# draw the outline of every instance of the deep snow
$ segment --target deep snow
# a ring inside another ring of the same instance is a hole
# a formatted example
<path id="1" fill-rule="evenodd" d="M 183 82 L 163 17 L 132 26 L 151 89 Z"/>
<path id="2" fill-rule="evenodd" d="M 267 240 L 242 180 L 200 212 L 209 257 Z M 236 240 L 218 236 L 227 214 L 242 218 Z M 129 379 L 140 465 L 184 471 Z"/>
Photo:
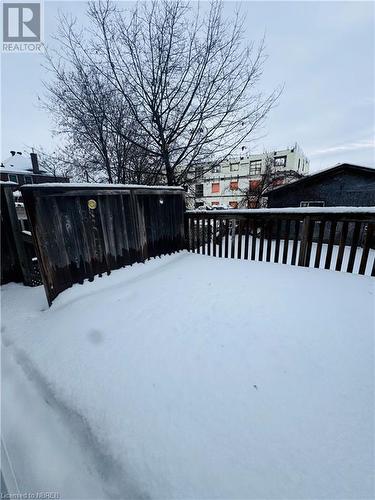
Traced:
<path id="1" fill-rule="evenodd" d="M 24 483 L 38 484 L 37 469 L 40 464 L 40 486 L 46 485 L 44 460 L 56 461 L 56 488 L 65 496 L 108 496 L 124 498 L 251 498 L 255 499 L 284 498 L 372 498 L 374 494 L 374 278 L 321 270 L 203 256 L 184 252 L 113 272 L 110 276 L 70 288 L 58 297 L 49 310 L 40 287 L 32 289 L 13 284 L 2 287 L 2 353 L 5 365 L 2 417 L 2 432 L 15 462 L 33 464 L 30 479 L 26 468 L 21 469 Z M 42 429 L 55 439 L 51 450 L 41 453 L 23 442 L 31 434 L 38 436 Z M 17 379 L 37 395 L 24 406 L 22 390 L 8 392 Z M 74 486 L 65 486 L 57 468 L 65 478 L 75 468 Z M 93 478 L 88 495 L 86 485 L 89 477 Z M 82 474 L 82 487 L 77 479 Z M 29 412 L 37 418 L 28 419 Z"/>

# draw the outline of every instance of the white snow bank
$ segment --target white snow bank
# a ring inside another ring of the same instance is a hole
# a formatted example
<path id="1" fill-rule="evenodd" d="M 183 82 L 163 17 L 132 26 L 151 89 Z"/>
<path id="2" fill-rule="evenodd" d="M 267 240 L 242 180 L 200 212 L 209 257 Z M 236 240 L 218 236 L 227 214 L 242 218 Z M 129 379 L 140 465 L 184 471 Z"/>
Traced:
<path id="1" fill-rule="evenodd" d="M 253 498 L 372 498 L 374 494 L 373 472 L 374 468 L 374 282 L 372 278 L 312 269 L 227 259 L 182 253 L 113 272 L 110 276 L 70 288 L 59 296 L 49 310 L 46 306 L 42 289 L 31 289 L 16 285 L 3 286 L 3 341 L 41 393 L 45 394 L 56 414 L 68 422 L 71 431 L 95 459 L 95 474 L 121 498 Z M 4 419 L 12 419 L 12 408 L 8 409 Z"/>

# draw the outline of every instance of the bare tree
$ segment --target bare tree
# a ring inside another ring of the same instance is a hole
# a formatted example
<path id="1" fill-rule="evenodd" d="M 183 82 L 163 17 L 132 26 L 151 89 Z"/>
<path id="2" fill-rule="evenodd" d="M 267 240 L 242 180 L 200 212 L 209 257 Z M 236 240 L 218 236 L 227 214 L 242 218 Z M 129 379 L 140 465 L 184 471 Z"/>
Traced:
<path id="1" fill-rule="evenodd" d="M 256 129 L 261 125 L 280 94 L 280 89 L 265 97 L 257 88 L 265 59 L 264 40 L 257 46 L 245 44 L 243 18 L 237 12 L 233 19 L 224 19 L 222 2 L 213 1 L 205 14 L 198 6 L 177 1 L 160 0 L 149 3 L 138 3 L 127 17 L 112 3 L 90 3 L 89 14 L 99 34 L 94 41 L 91 60 L 97 69 L 124 98 L 136 126 L 137 133 L 128 139 L 162 164 L 163 172 L 169 185 L 194 183 L 194 167 L 199 165 L 208 171 L 227 157 L 247 139 L 251 139 Z"/>
<path id="2" fill-rule="evenodd" d="M 45 108 L 53 114 L 57 127 L 57 133 L 64 136 L 67 145 L 50 154 L 43 154 L 43 161 L 51 166 L 52 160 L 62 168 L 62 165 L 69 166 L 70 172 L 77 180 L 85 180 L 115 183 L 132 182 L 154 184 L 160 179 L 160 168 L 155 160 L 151 162 L 145 151 L 129 139 L 134 133 L 136 127 L 126 101 L 119 92 L 114 92 L 110 84 L 92 64 L 82 45 L 83 32 L 76 29 L 76 21 L 66 17 L 61 17 L 59 31 L 57 35 L 58 49 L 47 53 L 47 66 L 52 75 L 52 79 L 45 83 L 46 91 Z"/>
<path id="3" fill-rule="evenodd" d="M 128 12 L 122 12 L 114 2 L 91 2 L 88 8 L 90 28 L 80 30 L 75 21 L 65 17 L 61 19 L 57 51 L 48 54 L 48 65 L 54 78 L 47 86 L 48 96 L 47 107 L 57 117 L 58 131 L 66 135 L 71 145 L 76 148 L 89 143 L 90 157 L 101 165 L 109 182 L 136 178 L 143 182 L 189 185 L 195 182 L 195 168 L 199 167 L 200 175 L 223 161 L 246 141 L 254 140 L 256 131 L 262 124 L 280 94 L 280 88 L 265 96 L 258 88 L 265 60 L 264 39 L 257 45 L 247 44 L 244 35 L 244 19 L 237 11 L 231 19 L 224 19 L 222 2 L 214 0 L 202 9 L 200 5 L 176 1 L 161 0 L 137 4 Z"/>
<path id="4" fill-rule="evenodd" d="M 240 190 L 242 198 L 240 204 L 241 207 L 252 208 L 259 208 L 264 207 L 268 204 L 266 198 L 269 191 L 277 187 L 301 178 L 303 175 L 294 170 L 285 170 L 276 165 L 274 157 L 271 153 L 266 153 L 265 157 L 264 166 L 261 173 L 252 180 L 250 180 L 247 188 Z"/>

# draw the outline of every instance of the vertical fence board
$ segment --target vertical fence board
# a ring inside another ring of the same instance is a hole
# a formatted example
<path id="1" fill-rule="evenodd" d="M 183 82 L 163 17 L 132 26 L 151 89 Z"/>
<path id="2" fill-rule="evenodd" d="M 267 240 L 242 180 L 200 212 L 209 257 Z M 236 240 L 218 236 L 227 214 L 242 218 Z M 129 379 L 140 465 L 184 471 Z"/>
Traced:
<path id="1" fill-rule="evenodd" d="M 225 222 L 225 258 L 228 258 L 229 250 L 229 220 L 228 218 Z"/>
<path id="2" fill-rule="evenodd" d="M 272 235 L 273 223 L 271 219 L 267 224 L 266 222 L 266 235 L 267 239 L 266 252 L 266 261 L 269 262 L 271 261 L 272 240 Z"/>
<path id="3" fill-rule="evenodd" d="M 291 265 L 295 265 L 296 264 L 297 254 L 299 241 L 299 237 L 300 221 L 295 219 L 294 224 L 294 235 L 291 260 Z"/>
<path id="4" fill-rule="evenodd" d="M 340 271 L 342 267 L 342 263 L 344 255 L 345 247 L 347 238 L 348 230 L 348 223 L 349 222 L 346 221 L 342 222 L 340 239 L 338 252 L 337 257 L 335 271 Z"/>
<path id="5" fill-rule="evenodd" d="M 311 220 L 310 216 L 306 216 L 303 223 L 302 231 L 302 235 L 298 262 L 298 266 L 308 267 L 310 258 L 311 248 L 312 230 L 313 224 Z"/>
<path id="6" fill-rule="evenodd" d="M 310 265 L 310 261 L 312 249 L 312 243 L 314 231 L 315 223 L 314 219 L 310 221 L 306 248 L 305 263 L 305 267 L 309 267 Z"/>
<path id="7" fill-rule="evenodd" d="M 265 231 L 264 222 L 262 219 L 260 222 L 260 234 L 259 249 L 258 260 L 261 261 L 263 260 L 263 253 L 264 245 Z"/>
<path id="8" fill-rule="evenodd" d="M 220 217 L 219 224 L 219 257 L 222 257 L 223 250 L 222 247 L 224 239 L 223 234 L 223 221 Z"/>
<path id="9" fill-rule="evenodd" d="M 213 230 L 212 234 L 213 244 L 213 256 L 216 256 L 217 252 L 217 221 L 216 217 L 213 217 L 212 221 L 213 227 L 212 225 Z"/>
<path id="10" fill-rule="evenodd" d="M 286 222 L 285 229 L 285 233 L 283 250 L 282 263 L 285 264 L 287 263 L 289 246 L 290 225 L 291 223 L 289 219 Z"/>
<path id="11" fill-rule="evenodd" d="M 367 229 L 365 239 L 365 243 L 364 243 L 362 255 L 359 268 L 359 274 L 364 275 L 366 270 L 367 262 L 369 254 L 370 246 L 373 235 L 374 229 L 374 224 L 370 223 L 367 225 Z"/>
<path id="12" fill-rule="evenodd" d="M 249 219 L 246 220 L 245 233 L 245 241 L 244 254 L 244 258 L 247 260 L 249 256 L 249 239 L 250 227 L 250 223 Z"/>
<path id="13" fill-rule="evenodd" d="M 211 227 L 211 218 L 207 218 L 207 226 L 206 224 L 207 232 L 207 255 L 211 256 L 211 244 L 212 240 Z"/>
<path id="14" fill-rule="evenodd" d="M 356 221 L 354 224 L 354 228 L 352 237 L 352 241 L 347 267 L 347 272 L 352 273 L 354 268 L 355 260 L 357 252 L 358 245 L 361 228 L 361 222 Z"/>
<path id="15" fill-rule="evenodd" d="M 238 239 L 237 254 L 237 258 L 240 259 L 241 259 L 242 255 L 242 240 L 243 226 L 243 222 L 244 221 L 240 220 L 238 226 Z"/>
<path id="16" fill-rule="evenodd" d="M 337 225 L 337 221 L 333 220 L 332 219 L 330 229 L 329 238 L 326 256 L 325 265 L 325 269 L 330 269 L 330 268 L 332 257 L 334 243 L 336 232 Z"/>
<path id="17" fill-rule="evenodd" d="M 201 223 L 202 244 L 201 249 L 202 247 L 202 254 L 205 255 L 206 253 L 206 238 L 205 234 L 206 220 L 205 218 L 202 218 Z"/>
<path id="18" fill-rule="evenodd" d="M 258 225 L 257 227 L 257 222 L 254 218 L 252 221 L 252 236 L 251 255 L 251 260 L 253 260 L 253 262 L 256 258 L 256 249 L 257 235 L 257 231 Z"/>
<path id="19" fill-rule="evenodd" d="M 281 221 L 278 219 L 276 223 L 276 238 L 275 245 L 274 262 L 277 263 L 278 263 L 279 259 L 280 245 L 280 235 L 281 225 Z"/>
<path id="20" fill-rule="evenodd" d="M 197 253 L 200 254 L 201 252 L 201 237 L 200 239 L 201 231 L 201 227 L 200 229 L 201 223 L 201 219 L 199 218 L 197 218 Z"/>
<path id="21" fill-rule="evenodd" d="M 231 248 L 230 257 L 233 259 L 235 256 L 235 244 L 236 226 L 236 221 L 235 219 L 231 219 Z"/>
<path id="22" fill-rule="evenodd" d="M 325 227 L 326 223 L 323 219 L 320 223 L 318 238 L 316 250 L 314 265 L 315 268 L 319 268 L 320 264 L 322 248 L 325 230 Z"/>

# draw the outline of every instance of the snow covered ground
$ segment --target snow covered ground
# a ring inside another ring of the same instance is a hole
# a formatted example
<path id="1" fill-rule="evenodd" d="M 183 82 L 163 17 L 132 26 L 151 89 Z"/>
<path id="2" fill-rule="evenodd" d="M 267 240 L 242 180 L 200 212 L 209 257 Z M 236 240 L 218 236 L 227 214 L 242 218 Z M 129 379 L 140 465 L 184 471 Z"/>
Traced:
<path id="1" fill-rule="evenodd" d="M 374 498 L 374 278 L 343 273 L 240 260 L 222 259 L 183 252 L 113 272 L 110 276 L 66 290 L 48 309 L 42 288 L 29 288 L 13 284 L 2 286 L 2 434 L 14 472 L 16 488 L 20 491 L 58 491 L 63 498 L 85 498 L 242 499 L 351 499 Z"/>

